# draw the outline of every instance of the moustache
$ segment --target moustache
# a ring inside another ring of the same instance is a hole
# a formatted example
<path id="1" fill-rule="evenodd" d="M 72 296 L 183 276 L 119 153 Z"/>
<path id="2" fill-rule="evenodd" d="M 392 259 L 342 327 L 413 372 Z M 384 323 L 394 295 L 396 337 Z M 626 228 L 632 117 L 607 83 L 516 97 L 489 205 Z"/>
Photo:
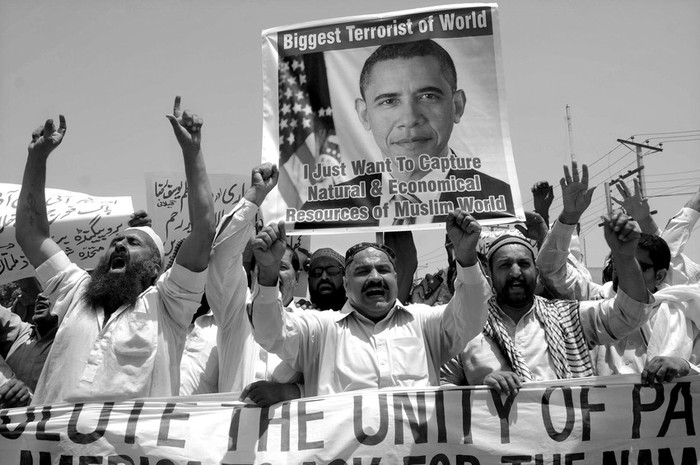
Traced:
<path id="1" fill-rule="evenodd" d="M 383 290 L 389 289 L 388 288 L 388 287 L 384 281 L 380 280 L 371 280 L 373 281 L 368 281 L 363 285 L 362 290 L 364 292 L 370 289 L 379 288 Z"/>

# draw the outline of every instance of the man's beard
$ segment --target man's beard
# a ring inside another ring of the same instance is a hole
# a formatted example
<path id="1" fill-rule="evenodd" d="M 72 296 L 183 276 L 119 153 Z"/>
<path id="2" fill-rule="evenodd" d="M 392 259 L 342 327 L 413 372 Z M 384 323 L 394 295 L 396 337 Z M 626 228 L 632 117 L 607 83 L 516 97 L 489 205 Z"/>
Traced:
<path id="1" fill-rule="evenodd" d="M 336 289 L 332 293 L 328 294 L 319 293 L 314 289 L 309 288 L 309 293 L 311 301 L 319 310 L 340 310 L 346 302 L 346 294 L 344 288 Z"/>
<path id="2" fill-rule="evenodd" d="M 158 265 L 155 259 L 129 263 L 124 271 L 120 273 L 110 273 L 110 261 L 108 256 L 103 256 L 91 275 L 91 279 L 87 286 L 84 295 L 85 300 L 93 307 L 100 307 L 113 310 L 123 305 L 131 305 L 135 304 L 140 294 L 152 284 L 154 276 L 156 276 Z"/>
<path id="3" fill-rule="evenodd" d="M 516 280 L 509 279 L 503 289 L 498 293 L 497 298 L 498 302 L 506 305 L 512 308 L 521 308 L 527 305 L 530 305 L 534 299 L 534 289 L 525 279 L 519 280 L 524 286 L 520 292 L 514 292 L 511 296 L 511 291 L 510 287 L 513 281 Z"/>

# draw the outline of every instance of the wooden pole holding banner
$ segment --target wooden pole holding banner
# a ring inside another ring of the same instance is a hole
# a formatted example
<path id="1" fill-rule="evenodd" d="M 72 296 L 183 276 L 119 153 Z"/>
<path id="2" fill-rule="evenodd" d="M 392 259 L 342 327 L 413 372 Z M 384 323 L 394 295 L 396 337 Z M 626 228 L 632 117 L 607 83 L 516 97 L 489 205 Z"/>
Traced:
<path id="1" fill-rule="evenodd" d="M 375 233 L 375 241 L 376 243 L 381 245 L 384 244 L 384 232 L 380 231 L 379 231 Z"/>

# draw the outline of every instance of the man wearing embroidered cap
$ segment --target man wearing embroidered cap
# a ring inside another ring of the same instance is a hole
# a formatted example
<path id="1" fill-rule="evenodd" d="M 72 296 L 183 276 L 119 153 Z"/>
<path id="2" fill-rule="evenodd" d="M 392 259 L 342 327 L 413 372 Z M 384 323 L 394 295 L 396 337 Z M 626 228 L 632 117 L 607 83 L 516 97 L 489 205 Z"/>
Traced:
<path id="1" fill-rule="evenodd" d="M 188 205 L 192 227 L 191 233 L 180 248 L 174 266 L 162 274 L 164 257 L 162 239 L 147 225 L 130 226 L 114 237 L 91 275 L 74 264 L 51 238 L 45 202 L 44 188 L 48 155 L 61 143 L 66 131 L 65 118 L 61 115 L 58 131 L 50 119 L 32 135 L 16 216 L 16 238 L 28 260 L 35 268 L 48 298 L 55 303 L 51 311 L 58 316 L 59 326 L 54 343 L 38 382 L 32 404 L 104 399 L 115 400 L 133 398 L 177 395 L 179 386 L 178 365 L 188 325 L 200 302 L 204 286 L 209 252 L 214 233 L 213 201 L 200 146 L 202 120 L 187 111 L 180 113 L 180 97 L 176 97 L 173 115 L 168 116 L 183 153 L 188 189 Z"/>
<path id="2" fill-rule="evenodd" d="M 640 235 L 639 226 L 629 217 L 619 212 L 604 218 L 605 237 L 617 263 L 623 263 L 620 275 L 620 291 L 614 299 L 598 301 L 549 300 L 535 295 L 538 273 L 535 263 L 536 251 L 528 241 L 521 237 L 509 235 L 502 236 L 491 243 L 486 255 L 495 295 L 488 303 L 488 319 L 482 333 L 472 340 L 460 354 L 442 368 L 442 382 L 453 384 L 486 384 L 501 392 L 507 393 L 520 388 L 520 382 L 592 376 L 593 372 L 589 348 L 624 336 L 643 324 L 651 313 L 650 297 L 634 253 Z"/>
<path id="3" fill-rule="evenodd" d="M 486 318 L 486 303 L 492 294 L 480 270 L 475 249 L 481 228 L 472 216 L 458 209 L 448 216 L 446 228 L 453 244 L 458 265 L 454 296 L 448 304 L 433 307 L 421 304 L 404 306 L 397 300 L 398 288 L 394 252 L 386 246 L 361 242 L 346 252 L 344 285 L 348 300 L 339 312 L 319 311 L 287 312 L 278 299 L 277 284 L 280 262 L 285 246 L 286 236 L 283 222 L 264 227 L 252 243 L 258 266 L 260 286 L 253 298 L 252 320 L 255 339 L 265 349 L 274 353 L 304 375 L 306 396 L 313 396 L 369 388 L 396 387 L 424 387 L 438 384 L 440 366 L 461 350 L 482 328 Z"/>
<path id="4" fill-rule="evenodd" d="M 346 302 L 346 294 L 343 285 L 343 280 L 345 268 L 345 262 L 342 256 L 337 252 L 330 248 L 320 248 L 311 255 L 309 270 L 309 293 L 311 301 L 316 308 L 320 310 L 340 310 Z"/>

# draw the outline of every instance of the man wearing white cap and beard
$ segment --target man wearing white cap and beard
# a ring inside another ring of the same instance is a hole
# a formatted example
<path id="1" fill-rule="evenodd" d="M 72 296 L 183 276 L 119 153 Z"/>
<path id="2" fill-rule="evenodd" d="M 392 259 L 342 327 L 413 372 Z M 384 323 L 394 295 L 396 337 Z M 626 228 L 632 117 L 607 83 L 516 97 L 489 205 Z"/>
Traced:
<path id="1" fill-rule="evenodd" d="M 344 258 L 337 252 L 330 248 L 320 248 L 311 255 L 309 270 L 309 293 L 311 301 L 315 308 L 321 310 L 340 310 L 346 302 L 346 295 L 343 282 L 345 267 Z"/>
<path id="2" fill-rule="evenodd" d="M 38 382 L 32 405 L 102 399 L 117 400 L 141 397 L 177 396 L 179 384 L 179 363 L 188 325 L 200 302 L 205 283 L 208 258 L 215 226 L 212 196 L 200 146 L 202 119 L 186 111 L 180 112 L 180 98 L 176 97 L 173 115 L 168 116 L 183 153 L 188 190 L 188 205 L 192 227 L 191 232 L 180 248 L 174 266 L 161 275 L 164 257 L 162 241 L 149 226 L 128 227 L 113 238 L 92 277 L 72 262 L 50 236 L 44 190 L 48 155 L 61 143 L 66 131 L 65 119 L 61 114 L 59 129 L 49 120 L 32 134 L 16 216 L 16 238 L 28 260 L 35 268 L 46 295 L 55 303 L 51 311 L 58 316 L 59 326 L 54 343 Z"/>

